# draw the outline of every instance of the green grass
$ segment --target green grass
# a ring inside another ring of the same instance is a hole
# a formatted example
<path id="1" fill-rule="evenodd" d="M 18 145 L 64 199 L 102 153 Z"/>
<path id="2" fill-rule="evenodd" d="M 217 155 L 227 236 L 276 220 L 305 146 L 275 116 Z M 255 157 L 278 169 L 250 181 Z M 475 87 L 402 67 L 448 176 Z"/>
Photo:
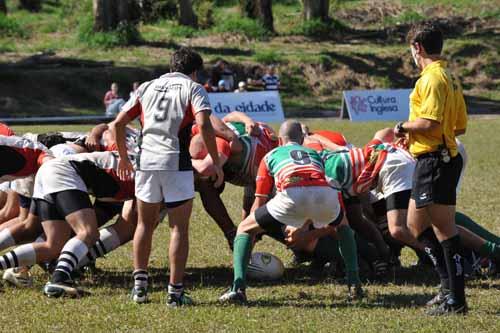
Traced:
<path id="1" fill-rule="evenodd" d="M 197 198 L 191 222 L 191 245 L 187 280 L 191 295 L 198 304 L 191 308 L 170 310 L 165 307 L 165 287 L 167 275 L 167 247 L 169 236 L 167 225 L 163 223 L 155 234 L 151 262 L 154 289 L 151 303 L 141 306 L 134 305 L 127 299 L 131 285 L 132 257 L 130 245 L 126 245 L 96 263 L 102 273 L 82 283 L 92 294 L 88 297 L 79 300 L 63 299 L 55 300 L 44 298 L 41 289 L 47 278 L 40 269 L 34 268 L 35 284 L 32 289 L 22 290 L 6 287 L 0 295 L 0 327 L 2 332 L 177 332 L 421 332 L 498 332 L 498 317 L 500 306 L 499 279 L 472 281 L 468 287 L 470 315 L 465 317 L 431 318 L 424 316 L 421 304 L 436 290 L 423 282 L 431 272 L 406 271 L 407 280 L 399 279 L 386 285 L 374 284 L 367 286 L 368 300 L 352 304 L 345 301 L 345 286 L 332 279 L 320 281 L 308 277 L 303 271 L 294 273 L 288 269 L 282 282 L 272 284 L 252 283 L 248 291 L 251 307 L 221 307 L 216 304 L 216 299 L 228 285 L 231 277 L 231 256 L 221 232 L 203 211 Z M 500 234 L 500 217 L 497 213 L 500 194 L 500 177 L 497 169 L 500 159 L 497 149 L 500 143 L 497 133 L 500 123 L 499 118 L 492 120 L 472 119 L 463 141 L 468 149 L 469 161 L 457 208 L 496 233 Z M 344 121 L 308 121 L 312 129 L 331 129 L 342 131 L 349 140 L 358 145 L 367 142 L 376 129 L 393 123 L 367 123 L 355 124 Z M 234 221 L 239 220 L 242 189 L 227 185 L 223 198 Z M 257 244 L 256 250 L 270 252 L 278 256 L 286 263 L 291 259 L 290 253 L 282 245 L 266 239 Z M 21 126 L 13 128 L 18 132 L 60 130 L 61 126 Z M 403 265 L 407 266 L 416 258 L 406 249 L 403 254 Z M 86 130 L 89 126 L 65 126 L 64 130 Z"/>

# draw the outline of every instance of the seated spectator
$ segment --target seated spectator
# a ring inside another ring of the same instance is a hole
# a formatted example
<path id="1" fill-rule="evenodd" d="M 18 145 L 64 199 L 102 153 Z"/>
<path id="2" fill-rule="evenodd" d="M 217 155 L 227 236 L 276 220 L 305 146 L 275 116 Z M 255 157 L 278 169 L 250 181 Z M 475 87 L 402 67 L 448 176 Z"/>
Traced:
<path id="1" fill-rule="evenodd" d="M 226 88 L 226 84 L 224 80 L 219 80 L 218 83 L 217 91 L 220 92 L 227 92 Z"/>
<path id="2" fill-rule="evenodd" d="M 247 92 L 247 87 L 246 82 L 242 81 L 240 81 L 238 85 L 238 90 L 237 88 L 234 92 L 236 93 Z"/>
<path id="3" fill-rule="evenodd" d="M 121 108 L 125 103 L 124 99 L 119 96 L 118 91 L 118 84 L 114 82 L 113 82 L 111 86 L 111 90 L 106 93 L 104 97 L 104 104 L 106 108 L 106 116 L 113 116 L 119 113 Z"/>

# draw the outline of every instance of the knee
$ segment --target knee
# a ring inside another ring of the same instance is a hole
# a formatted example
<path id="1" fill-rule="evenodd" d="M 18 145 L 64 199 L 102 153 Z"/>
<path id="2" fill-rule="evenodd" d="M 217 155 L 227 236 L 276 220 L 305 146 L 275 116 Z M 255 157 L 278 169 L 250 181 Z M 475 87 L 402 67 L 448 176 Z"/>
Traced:
<path id="1" fill-rule="evenodd" d="M 389 231 L 391 236 L 395 239 L 400 241 L 404 241 L 406 237 L 406 230 L 405 230 L 401 227 L 397 226 L 399 227 L 390 228 L 390 230 Z"/>
<path id="2" fill-rule="evenodd" d="M 87 227 L 83 228 L 77 232 L 76 236 L 89 246 L 91 246 L 95 244 L 99 238 L 99 234 L 97 229 L 86 226 Z"/>

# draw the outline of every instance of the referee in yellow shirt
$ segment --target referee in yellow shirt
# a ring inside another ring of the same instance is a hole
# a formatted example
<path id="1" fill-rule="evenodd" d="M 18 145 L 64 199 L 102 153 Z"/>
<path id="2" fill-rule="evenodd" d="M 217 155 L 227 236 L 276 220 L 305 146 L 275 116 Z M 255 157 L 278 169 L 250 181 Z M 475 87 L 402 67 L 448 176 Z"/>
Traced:
<path id="1" fill-rule="evenodd" d="M 408 136 L 410 151 L 417 160 L 413 181 L 412 193 L 408 211 L 408 226 L 416 238 L 424 244 L 426 252 L 432 260 L 441 278 L 441 288 L 439 294 L 428 303 L 430 307 L 428 314 L 437 315 L 456 313 L 465 314 L 467 310 L 464 288 L 464 283 L 462 246 L 455 223 L 456 189 L 463 163 L 461 156 L 457 154 L 456 135 L 465 133 L 467 116 L 465 104 L 460 85 L 448 72 L 446 61 L 442 60 L 443 34 L 437 26 L 429 23 L 414 25 L 408 35 L 412 56 L 421 73 L 410 96 L 410 121 L 398 123 L 393 130 L 398 137 Z"/>

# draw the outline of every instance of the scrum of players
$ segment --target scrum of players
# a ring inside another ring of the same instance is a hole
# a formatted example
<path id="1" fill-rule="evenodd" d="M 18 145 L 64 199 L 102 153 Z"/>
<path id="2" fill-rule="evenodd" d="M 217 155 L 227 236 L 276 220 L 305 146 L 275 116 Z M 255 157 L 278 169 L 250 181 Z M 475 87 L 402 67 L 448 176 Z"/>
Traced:
<path id="1" fill-rule="evenodd" d="M 335 264 L 344 275 L 349 299 L 364 298 L 362 278 L 385 280 L 398 266 L 402 247 L 409 247 L 418 255 L 420 265 L 432 265 L 435 258 L 428 258 L 425 248 L 407 227 L 406 221 L 415 161 L 406 148 L 403 140 L 395 138 L 393 129 L 380 129 L 364 147 L 353 147 L 341 133 L 326 130 L 312 131 L 305 125 L 293 120 L 284 121 L 277 134 L 268 124 L 255 121 L 242 112 L 233 112 L 220 119 L 211 114 L 208 98 L 203 88 L 193 80 L 202 64 L 201 57 L 191 50 L 184 48 L 174 53 L 171 62 L 172 72 L 140 86 L 136 97 L 127 103 L 114 121 L 96 126 L 88 133 L 69 132 L 15 135 L 6 125 L 0 125 L 0 154 L 3 160 L 0 172 L 0 250 L 6 251 L 0 258 L 3 280 L 23 289 L 32 285 L 31 266 L 38 264 L 51 276 L 43 291 L 48 297 L 81 296 L 84 292 L 73 281 L 80 271 L 108 253 L 133 240 L 132 302 L 143 303 L 148 301 L 148 267 L 152 236 L 157 225 L 168 215 L 171 234 L 169 257 L 170 277 L 167 294 L 167 305 L 173 307 L 192 304 L 184 289 L 183 282 L 189 247 L 188 231 L 195 190 L 199 192 L 203 207 L 223 233 L 233 254 L 234 279 L 230 287 L 218 300 L 222 303 L 245 304 L 248 263 L 254 244 L 266 235 L 292 250 L 296 266 L 308 263 L 313 275 Z M 500 239 L 457 211 L 456 220 L 462 241 L 468 251 L 469 275 L 473 276 L 487 265 L 492 275 L 500 261 Z M 226 182 L 243 188 L 242 221 L 237 226 L 231 219 L 221 197 Z M 427 304 L 434 307 L 443 301 L 439 293 Z M 129 123 L 140 117 L 141 129 L 134 128 Z M 466 161 L 464 146 L 459 144 L 461 154 Z"/>

